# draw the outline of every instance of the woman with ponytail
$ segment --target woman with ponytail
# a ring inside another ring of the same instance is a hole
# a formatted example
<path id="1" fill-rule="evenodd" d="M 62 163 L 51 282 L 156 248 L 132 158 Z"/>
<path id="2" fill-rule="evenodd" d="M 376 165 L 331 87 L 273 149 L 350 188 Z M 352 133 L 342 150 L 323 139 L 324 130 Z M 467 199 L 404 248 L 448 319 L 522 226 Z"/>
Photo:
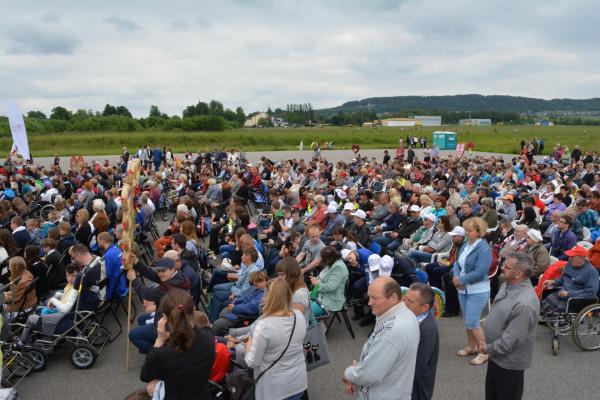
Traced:
<path id="1" fill-rule="evenodd" d="M 172 289 L 162 298 L 157 316 L 162 315 L 157 323 L 157 331 L 158 335 L 153 347 L 148 353 L 140 375 L 141 380 L 145 382 L 158 381 L 164 381 L 165 400 L 187 399 L 205 399 L 210 398 L 208 383 L 215 355 L 215 344 L 212 332 L 209 327 L 197 328 L 194 324 L 194 307 L 192 297 L 185 291 L 178 289 Z"/>

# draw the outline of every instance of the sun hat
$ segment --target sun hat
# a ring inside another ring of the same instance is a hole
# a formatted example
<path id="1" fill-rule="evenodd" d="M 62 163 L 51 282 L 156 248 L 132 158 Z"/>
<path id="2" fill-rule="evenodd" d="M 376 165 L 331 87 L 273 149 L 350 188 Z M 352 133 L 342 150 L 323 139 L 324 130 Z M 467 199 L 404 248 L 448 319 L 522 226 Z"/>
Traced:
<path id="1" fill-rule="evenodd" d="M 363 220 L 365 220 L 367 216 L 366 215 L 365 211 L 359 209 L 352 213 L 351 215 L 359 218 Z"/>

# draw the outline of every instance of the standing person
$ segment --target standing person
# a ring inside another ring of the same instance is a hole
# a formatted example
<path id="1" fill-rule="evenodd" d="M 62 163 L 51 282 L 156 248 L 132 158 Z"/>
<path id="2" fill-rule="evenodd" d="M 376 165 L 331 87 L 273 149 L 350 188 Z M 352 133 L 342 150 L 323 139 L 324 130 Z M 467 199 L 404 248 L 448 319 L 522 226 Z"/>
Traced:
<path id="1" fill-rule="evenodd" d="M 484 324 L 485 341 L 480 342 L 479 350 L 482 354 L 486 354 L 490 357 L 486 374 L 485 389 L 485 400 L 518 400 L 522 398 L 524 383 L 524 371 L 531 366 L 535 344 L 536 330 L 540 312 L 539 301 L 530 280 L 534 260 L 528 254 L 520 253 L 512 253 L 503 264 L 501 276 L 505 283 L 501 287 L 495 299 L 494 304 Z"/>
<path id="2" fill-rule="evenodd" d="M 419 341 L 419 325 L 415 316 L 402 301 L 401 287 L 391 277 L 381 277 L 374 280 L 368 289 L 369 305 L 377 319 L 374 330 L 363 347 L 359 363 L 355 360 L 353 365 L 346 368 L 343 379 L 347 392 L 351 394 L 355 394 L 357 399 L 394 399 L 403 400 L 411 398 L 412 387 L 414 378 L 417 352 Z"/>
<path id="3" fill-rule="evenodd" d="M 157 145 L 155 149 L 152 152 L 152 159 L 155 169 L 155 171 L 159 171 L 160 165 L 162 164 L 163 160 L 163 152 L 159 145 Z"/>
<path id="4" fill-rule="evenodd" d="M 463 224 L 467 240 L 461 248 L 453 269 L 453 276 L 452 283 L 458 289 L 460 306 L 464 319 L 468 343 L 466 347 L 458 351 L 457 355 L 461 357 L 477 354 L 478 345 L 483 339 L 483 332 L 480 326 L 480 319 L 482 311 L 488 301 L 490 294 L 490 282 L 488 278 L 488 273 L 492 259 L 492 255 L 490 247 L 484 238 L 486 234 L 487 225 L 480 217 L 474 217 L 466 220 Z M 488 358 L 488 354 L 479 354 L 469 362 L 473 365 L 480 365 L 486 362 Z"/>
<path id="5" fill-rule="evenodd" d="M 264 305 L 262 315 L 254 324 L 249 338 L 245 344 L 245 363 L 254 370 L 254 376 L 257 381 L 255 388 L 255 396 L 257 400 L 299 400 L 308 386 L 308 380 L 304 356 L 303 343 L 306 332 L 306 324 L 302 312 L 292 308 L 292 292 L 284 279 L 275 279 L 271 281 L 263 300 Z"/>
<path id="6" fill-rule="evenodd" d="M 214 337 L 209 327 L 197 328 L 194 323 L 194 308 L 192 297 L 186 292 L 180 289 L 172 289 L 161 300 L 160 307 L 163 313 L 157 324 L 157 336 L 153 346 L 148 353 L 140 374 L 141 380 L 145 382 L 164 381 L 165 391 L 164 399 L 195 399 L 199 400 L 211 398 L 208 382 L 215 356 L 215 346 Z"/>
<path id="7" fill-rule="evenodd" d="M 412 392 L 412 400 L 427 400 L 431 399 L 433 395 L 439 350 L 439 337 L 437 325 L 433 313 L 434 293 L 431 287 L 424 283 L 418 282 L 412 284 L 409 289 L 404 298 L 404 303 L 415 315 L 419 324 L 420 337 Z"/>

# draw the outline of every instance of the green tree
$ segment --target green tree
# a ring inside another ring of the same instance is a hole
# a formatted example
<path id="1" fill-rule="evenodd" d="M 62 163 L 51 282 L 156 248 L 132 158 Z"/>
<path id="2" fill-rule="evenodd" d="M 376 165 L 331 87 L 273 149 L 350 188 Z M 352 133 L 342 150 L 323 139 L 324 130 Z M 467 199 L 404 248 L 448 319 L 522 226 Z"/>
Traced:
<path id="1" fill-rule="evenodd" d="M 109 104 L 106 104 L 106 105 L 103 111 L 102 116 L 106 116 L 115 115 L 117 114 L 117 108 Z"/>
<path id="2" fill-rule="evenodd" d="M 50 117 L 50 119 L 55 120 L 60 120 L 67 121 L 69 120 L 71 116 L 71 112 L 66 109 L 66 108 L 60 106 L 56 106 L 58 107 L 53 108 Z"/>
<path id="3" fill-rule="evenodd" d="M 158 107 L 154 105 L 151 105 L 149 113 L 149 117 L 161 117 L 161 113 Z"/>
<path id="4" fill-rule="evenodd" d="M 269 128 L 274 126 L 271 118 L 260 118 L 257 122 L 258 127 Z"/>
<path id="5" fill-rule="evenodd" d="M 130 118 L 134 118 L 133 117 L 129 110 L 124 106 L 118 106 L 116 109 L 116 110 L 115 114 Z"/>
<path id="6" fill-rule="evenodd" d="M 240 106 L 239 105 L 236 109 L 236 121 L 242 126 L 243 126 L 246 120 L 246 117 L 243 108 Z"/>
<path id="7" fill-rule="evenodd" d="M 43 119 L 43 120 L 47 119 L 47 116 L 41 111 L 30 111 L 26 114 L 28 118 L 32 118 Z"/>
<path id="8" fill-rule="evenodd" d="M 216 100 L 211 100 L 209 104 L 210 114 L 210 115 L 214 115 L 223 116 L 224 112 L 223 104 L 220 102 Z"/>

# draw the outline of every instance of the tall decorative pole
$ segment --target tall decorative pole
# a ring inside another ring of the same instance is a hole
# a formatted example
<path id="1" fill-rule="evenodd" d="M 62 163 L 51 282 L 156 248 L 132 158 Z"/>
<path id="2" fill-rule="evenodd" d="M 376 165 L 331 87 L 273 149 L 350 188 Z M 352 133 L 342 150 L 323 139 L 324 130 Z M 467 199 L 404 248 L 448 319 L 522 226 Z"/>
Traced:
<path id="1" fill-rule="evenodd" d="M 135 213 L 135 206 L 134 202 L 136 189 L 139 184 L 140 172 L 140 159 L 131 159 L 128 163 L 127 174 L 125 178 L 121 193 L 121 199 L 123 216 L 122 220 L 123 230 L 123 237 L 121 245 L 123 270 L 126 271 L 134 267 L 131 262 L 131 256 L 134 250 Z M 131 326 L 132 281 L 130 279 L 128 286 L 127 337 L 129 337 Z M 126 339 L 126 369 L 129 370 L 130 341 Z"/>

